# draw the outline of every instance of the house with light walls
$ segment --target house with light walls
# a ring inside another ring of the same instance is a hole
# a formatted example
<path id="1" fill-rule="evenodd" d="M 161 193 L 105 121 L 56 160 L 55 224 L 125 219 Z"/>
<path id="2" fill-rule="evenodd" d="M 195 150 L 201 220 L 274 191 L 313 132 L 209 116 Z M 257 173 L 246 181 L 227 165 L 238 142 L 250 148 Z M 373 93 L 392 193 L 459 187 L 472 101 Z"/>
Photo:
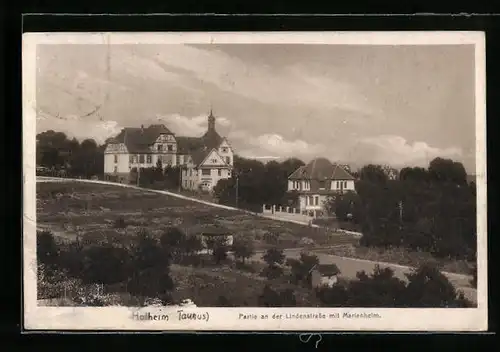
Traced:
<path id="1" fill-rule="evenodd" d="M 169 166 L 181 168 L 181 185 L 183 189 L 194 190 L 205 190 L 210 191 L 220 179 L 231 178 L 234 159 L 234 152 L 227 139 L 219 135 L 215 127 L 216 119 L 211 110 L 207 119 L 208 125 L 206 133 L 199 137 L 177 136 L 163 124 L 155 124 L 147 127 L 133 128 L 125 128 L 115 137 L 108 142 L 104 154 L 104 171 L 105 177 L 117 179 L 121 182 L 127 182 L 132 168 L 147 168 L 156 166 L 159 159 L 164 167 Z"/>
<path id="2" fill-rule="evenodd" d="M 319 215 L 323 212 L 325 203 L 329 197 L 344 193 L 350 191 L 355 191 L 355 178 L 343 167 L 338 164 L 334 164 L 325 158 L 317 158 L 305 165 L 300 167 L 291 174 L 288 178 L 288 192 L 297 192 L 300 213 L 315 217 Z"/>

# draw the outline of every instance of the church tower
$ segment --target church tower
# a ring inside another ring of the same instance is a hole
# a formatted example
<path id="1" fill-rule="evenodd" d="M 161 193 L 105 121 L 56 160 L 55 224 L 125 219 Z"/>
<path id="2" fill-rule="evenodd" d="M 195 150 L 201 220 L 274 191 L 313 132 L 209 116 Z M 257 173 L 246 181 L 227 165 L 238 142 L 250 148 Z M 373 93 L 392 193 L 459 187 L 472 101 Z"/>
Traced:
<path id="1" fill-rule="evenodd" d="M 213 117 L 212 109 L 210 109 L 210 113 L 208 117 L 208 131 L 215 131 L 215 120 L 216 120 L 214 116 Z"/>

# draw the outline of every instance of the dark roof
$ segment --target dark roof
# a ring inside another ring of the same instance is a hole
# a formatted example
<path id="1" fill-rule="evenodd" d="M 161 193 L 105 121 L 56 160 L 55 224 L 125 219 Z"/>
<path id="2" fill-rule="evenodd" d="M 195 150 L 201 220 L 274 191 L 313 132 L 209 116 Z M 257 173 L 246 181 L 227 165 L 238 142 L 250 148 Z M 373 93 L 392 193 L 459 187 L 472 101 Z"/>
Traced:
<path id="1" fill-rule="evenodd" d="M 324 158 L 318 158 L 313 160 L 306 165 L 300 167 L 288 177 L 291 180 L 303 180 L 301 179 L 310 180 L 322 181 L 335 180 L 354 180 L 354 177 L 348 173 L 345 169 L 337 164 L 331 163 L 328 159 Z"/>
<path id="2" fill-rule="evenodd" d="M 339 272 L 338 267 L 334 264 L 323 264 L 315 267 L 315 271 L 316 270 L 321 274 L 325 276 L 333 276 L 339 274 Z"/>
<path id="3" fill-rule="evenodd" d="M 204 145 L 202 139 L 198 137 L 185 137 L 179 136 L 177 137 L 176 137 L 178 153 L 183 154 L 188 154 L 192 152 L 193 150 L 197 150 L 202 149 Z"/>
<path id="4" fill-rule="evenodd" d="M 192 137 L 176 136 L 177 150 L 178 154 L 189 154 L 193 156 L 193 162 L 197 165 L 203 161 L 212 149 L 218 148 L 224 139 L 219 135 L 215 129 L 215 118 L 210 112 L 209 121 L 209 127 L 206 133 L 200 137 Z M 147 153 L 152 151 L 149 148 L 156 140 L 160 134 L 169 134 L 174 135 L 164 124 L 155 124 L 145 128 L 123 128 L 121 132 L 114 138 L 109 143 L 124 143 L 127 147 L 130 153 Z"/>
<path id="5" fill-rule="evenodd" d="M 157 124 L 155 125 L 151 125 L 146 128 L 123 128 L 122 131 L 110 142 L 117 143 L 124 143 L 129 151 L 130 153 L 139 152 L 149 152 L 149 146 L 154 143 L 160 134 L 173 134 L 165 125 L 161 124 Z"/>

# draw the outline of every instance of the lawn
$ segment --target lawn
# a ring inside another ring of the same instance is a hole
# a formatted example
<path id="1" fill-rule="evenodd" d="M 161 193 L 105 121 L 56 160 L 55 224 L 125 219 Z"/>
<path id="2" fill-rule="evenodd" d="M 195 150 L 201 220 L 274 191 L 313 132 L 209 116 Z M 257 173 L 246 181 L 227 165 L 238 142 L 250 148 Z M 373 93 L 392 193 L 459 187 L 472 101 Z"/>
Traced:
<path id="1" fill-rule="evenodd" d="M 237 236 L 252 237 L 256 249 L 265 249 L 275 246 L 286 248 L 302 247 L 304 238 L 311 239 L 313 246 L 327 246 L 358 242 L 349 235 L 344 235 L 321 229 L 263 218 L 241 212 L 228 210 L 152 192 L 146 189 L 142 190 L 106 185 L 76 182 L 59 183 L 39 182 L 37 186 L 37 225 L 39 229 L 49 229 L 56 235 L 70 240 L 79 235 L 85 237 L 110 237 L 118 241 L 126 241 L 129 235 L 135 235 L 140 228 L 147 228 L 152 234 L 160 234 L 167 226 L 176 226 L 188 233 L 196 226 L 203 224 L 220 224 Z M 114 223 L 121 218 L 125 219 L 126 228 L 117 228 Z M 275 235 L 270 240 L 269 234 Z"/>

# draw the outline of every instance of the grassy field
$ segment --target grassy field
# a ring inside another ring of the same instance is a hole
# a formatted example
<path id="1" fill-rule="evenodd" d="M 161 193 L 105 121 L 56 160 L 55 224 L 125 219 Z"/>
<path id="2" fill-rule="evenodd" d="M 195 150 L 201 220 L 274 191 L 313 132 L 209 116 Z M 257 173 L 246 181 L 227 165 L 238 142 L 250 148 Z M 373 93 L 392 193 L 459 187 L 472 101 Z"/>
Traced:
<path id="1" fill-rule="evenodd" d="M 236 211 L 222 209 L 144 190 L 117 187 L 112 185 L 90 184 L 74 182 L 60 183 L 37 183 L 37 225 L 39 229 L 50 229 L 54 234 L 69 240 L 74 239 L 78 235 L 85 237 L 110 237 L 119 241 L 126 241 L 127 237 L 135 235 L 140 228 L 147 228 L 152 234 L 160 234 L 169 226 L 177 226 L 189 234 L 192 229 L 201 224 L 219 224 L 227 228 L 233 234 L 252 238 L 256 249 L 264 249 L 276 246 L 283 248 L 303 247 L 301 240 L 307 238 L 313 241 L 313 246 L 325 246 L 354 243 L 358 241 L 350 236 L 315 228 L 263 218 Z M 123 218 L 127 226 L 123 228 L 116 228 L 115 223 L 119 218 Z M 279 239 L 277 244 L 269 240 L 267 234 L 277 234 Z"/>

